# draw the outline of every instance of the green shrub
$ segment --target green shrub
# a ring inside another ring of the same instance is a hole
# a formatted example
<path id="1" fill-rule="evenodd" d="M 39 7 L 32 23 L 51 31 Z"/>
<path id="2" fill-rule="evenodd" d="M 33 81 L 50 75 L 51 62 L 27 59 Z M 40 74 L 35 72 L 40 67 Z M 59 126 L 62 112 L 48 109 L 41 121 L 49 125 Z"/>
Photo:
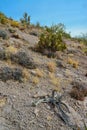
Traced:
<path id="1" fill-rule="evenodd" d="M 19 27 L 20 23 L 19 25 L 19 22 L 12 20 L 11 19 L 10 24 L 12 27 Z"/>
<path id="2" fill-rule="evenodd" d="M 61 25 L 56 25 L 49 28 L 47 27 L 46 26 L 45 31 L 42 35 L 41 33 L 40 39 L 37 45 L 37 50 L 41 52 L 42 52 L 47 49 L 49 51 L 53 52 L 60 51 L 64 51 L 62 50 L 66 49 L 66 45 L 63 41 L 62 39 L 62 35 L 64 30 L 63 31 L 63 26 Z"/>
<path id="3" fill-rule="evenodd" d="M 7 39 L 8 37 L 6 32 L 2 30 L 0 30 L 0 37 L 4 38 L 2 39 Z"/>
<path id="4" fill-rule="evenodd" d="M 16 80 L 20 82 L 21 82 L 23 77 L 23 73 L 21 69 L 17 68 L 16 68 L 2 67 L 0 70 L 0 80 L 4 81 L 5 82 L 8 80 L 13 80 L 11 79 Z"/>
<path id="5" fill-rule="evenodd" d="M 2 24 L 6 24 L 8 20 L 7 19 L 7 18 L 4 14 L 0 12 L 0 23 Z"/>

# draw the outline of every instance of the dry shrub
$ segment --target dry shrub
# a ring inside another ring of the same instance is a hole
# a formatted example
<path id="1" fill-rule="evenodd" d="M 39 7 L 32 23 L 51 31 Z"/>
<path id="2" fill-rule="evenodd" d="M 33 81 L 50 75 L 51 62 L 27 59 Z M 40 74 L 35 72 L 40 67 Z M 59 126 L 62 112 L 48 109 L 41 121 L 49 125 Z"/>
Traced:
<path id="1" fill-rule="evenodd" d="M 17 53 L 18 50 L 16 50 L 18 49 L 13 46 L 10 46 L 6 48 L 6 52 L 8 53 L 12 53 L 13 54 Z"/>
<path id="2" fill-rule="evenodd" d="M 38 77 L 34 77 L 32 80 L 32 83 L 36 85 L 39 83 L 39 78 Z"/>
<path id="3" fill-rule="evenodd" d="M 19 34 L 15 33 L 12 35 L 13 38 L 20 39 L 20 38 Z"/>
<path id="4" fill-rule="evenodd" d="M 20 25 L 19 29 L 22 31 L 23 31 L 27 28 L 24 26 Z"/>
<path id="5" fill-rule="evenodd" d="M 43 77 L 43 71 L 37 68 L 35 71 L 36 75 L 36 76 L 41 77 Z"/>
<path id="6" fill-rule="evenodd" d="M 51 83 L 56 86 L 59 84 L 58 78 L 53 77 L 55 78 L 51 79 Z"/>
<path id="7" fill-rule="evenodd" d="M 54 88 L 53 89 L 57 91 L 60 91 L 60 79 L 56 77 L 53 73 L 49 73 L 50 82 L 54 85 Z"/>
<path id="8" fill-rule="evenodd" d="M 71 97 L 76 99 L 77 100 L 83 101 L 85 97 L 86 95 L 87 97 L 87 88 L 86 87 L 74 86 L 71 91 L 70 93 Z"/>
<path id="9" fill-rule="evenodd" d="M 79 63 L 77 62 L 79 61 L 76 61 L 70 58 L 68 58 L 68 64 L 71 64 L 74 68 L 78 68 Z"/>
<path id="10" fill-rule="evenodd" d="M 17 66 L 16 62 L 15 64 L 11 61 L 12 60 L 8 58 L 8 59 L 3 61 L 4 65 L 9 67 L 10 66 L 12 68 L 16 68 Z"/>
<path id="11" fill-rule="evenodd" d="M 48 62 L 47 65 L 48 70 L 51 72 L 55 72 L 56 68 L 56 63 L 54 62 Z"/>
<path id="12" fill-rule="evenodd" d="M 16 50 L 18 49 L 12 46 L 8 46 L 10 47 L 7 47 L 5 51 L 5 55 L 7 60 L 10 59 L 11 55 L 12 54 L 16 54 L 18 50 Z"/>
<path id="13" fill-rule="evenodd" d="M 26 68 L 31 69 L 36 69 L 37 64 L 36 64 L 31 56 L 32 55 L 30 55 L 23 51 L 19 51 L 15 54 L 11 55 L 11 59 L 13 62 L 18 64 Z"/>
<path id="14" fill-rule="evenodd" d="M 83 101 L 84 100 L 84 96 L 83 92 L 79 91 L 77 90 L 79 89 L 74 88 L 76 89 L 72 89 L 72 91 L 70 93 L 71 97 L 77 99 L 75 100 L 79 100 Z"/>
<path id="15" fill-rule="evenodd" d="M 4 97 L 0 96 L 0 107 L 2 107 L 6 104 L 7 98 L 3 96 Z"/>
<path id="16" fill-rule="evenodd" d="M 56 57 L 58 59 L 62 59 L 62 55 L 61 51 L 56 51 L 54 55 L 54 57 Z"/>
<path id="17" fill-rule="evenodd" d="M 22 73 L 24 81 L 25 81 L 29 80 L 30 76 L 30 75 L 27 69 L 25 67 L 22 71 Z"/>
<path id="18" fill-rule="evenodd" d="M 3 46 L 8 47 L 10 46 L 9 43 L 5 42 L 4 41 Z"/>
<path id="19" fill-rule="evenodd" d="M 8 65 L 12 67 L 13 65 L 10 59 L 8 59 L 5 61 L 4 62 L 8 67 Z"/>
<path id="20" fill-rule="evenodd" d="M 78 68 L 78 62 L 76 61 L 73 62 L 73 67 L 76 68 Z"/>
<path id="21" fill-rule="evenodd" d="M 10 21 L 10 25 L 13 27 L 19 27 L 19 22 L 15 21 Z"/>

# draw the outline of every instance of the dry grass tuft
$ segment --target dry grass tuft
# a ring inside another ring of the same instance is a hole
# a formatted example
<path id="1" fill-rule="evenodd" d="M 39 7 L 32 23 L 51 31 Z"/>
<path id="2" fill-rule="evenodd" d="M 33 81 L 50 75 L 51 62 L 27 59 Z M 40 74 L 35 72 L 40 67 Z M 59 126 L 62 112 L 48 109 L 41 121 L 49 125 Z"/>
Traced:
<path id="1" fill-rule="evenodd" d="M 27 69 L 24 68 L 22 71 L 23 79 L 25 82 L 29 80 L 30 76 L 30 75 Z"/>
<path id="2" fill-rule="evenodd" d="M 14 66 L 11 61 L 12 60 L 8 59 L 5 61 L 4 62 L 7 66 L 11 66 L 12 67 L 13 66 L 14 68 Z"/>
<path id="3" fill-rule="evenodd" d="M 41 77 L 43 77 L 44 74 L 43 71 L 37 68 L 37 69 L 35 70 L 36 76 Z"/>
<path id="4" fill-rule="evenodd" d="M 80 91 L 79 93 L 78 89 L 74 88 L 76 89 L 73 89 L 70 93 L 71 97 L 77 100 L 79 100 L 83 101 L 84 99 L 84 94 Z"/>
<path id="5" fill-rule="evenodd" d="M 6 97 L 2 97 L 4 98 L 0 97 L 0 107 L 3 107 L 6 103 L 7 100 Z"/>
<path id="6" fill-rule="evenodd" d="M 60 88 L 60 79 L 55 76 L 54 73 L 49 73 L 50 82 L 54 85 L 54 88 L 53 89 L 57 91 L 58 91 L 62 90 Z"/>
<path id="7" fill-rule="evenodd" d="M 47 65 L 48 70 L 51 72 L 55 72 L 56 68 L 56 63 L 54 62 L 48 62 Z"/>
<path id="8" fill-rule="evenodd" d="M 12 46 L 10 46 L 6 48 L 5 51 L 5 55 L 7 60 L 9 60 L 11 56 L 11 54 L 13 54 L 17 53 L 18 49 Z"/>
<path id="9" fill-rule="evenodd" d="M 79 61 L 76 61 L 70 58 L 68 58 L 68 64 L 71 64 L 74 68 L 78 68 L 79 63 L 77 62 Z"/>
<path id="10" fill-rule="evenodd" d="M 32 80 L 32 83 L 36 85 L 39 83 L 39 78 L 38 77 L 34 77 Z"/>
<path id="11" fill-rule="evenodd" d="M 85 97 L 86 95 L 87 97 L 87 88 L 82 87 L 84 88 L 79 88 L 79 86 L 74 86 L 71 91 L 70 93 L 71 97 L 77 100 L 83 101 Z"/>
<path id="12" fill-rule="evenodd" d="M 10 53 L 14 54 L 17 53 L 18 49 L 13 46 L 10 46 L 6 48 L 6 53 Z"/>
<path id="13" fill-rule="evenodd" d="M 15 21 L 12 21 L 11 19 L 10 24 L 12 27 L 18 27 L 19 29 L 19 24 L 20 26 L 19 22 Z"/>

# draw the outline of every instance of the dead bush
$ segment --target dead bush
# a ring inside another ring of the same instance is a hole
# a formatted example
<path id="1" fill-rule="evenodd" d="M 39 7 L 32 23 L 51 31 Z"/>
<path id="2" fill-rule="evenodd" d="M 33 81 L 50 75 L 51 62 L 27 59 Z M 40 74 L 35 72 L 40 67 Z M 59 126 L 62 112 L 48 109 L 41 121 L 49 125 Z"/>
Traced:
<path id="1" fill-rule="evenodd" d="M 74 85 L 70 93 L 71 97 L 77 100 L 81 100 L 82 102 L 84 99 L 86 95 L 87 97 L 87 86 L 86 88 L 85 84 L 80 84 L 77 82 L 75 83 L 74 84 Z"/>

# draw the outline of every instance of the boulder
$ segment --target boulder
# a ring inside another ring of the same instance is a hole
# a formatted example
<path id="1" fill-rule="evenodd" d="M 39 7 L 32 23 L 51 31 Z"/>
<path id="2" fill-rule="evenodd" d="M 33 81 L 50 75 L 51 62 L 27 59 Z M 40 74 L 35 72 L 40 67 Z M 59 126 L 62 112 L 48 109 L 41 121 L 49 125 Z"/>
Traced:
<path id="1" fill-rule="evenodd" d="M 65 62 L 64 64 L 62 61 L 63 60 L 58 60 L 56 61 L 57 67 L 66 68 Z"/>

